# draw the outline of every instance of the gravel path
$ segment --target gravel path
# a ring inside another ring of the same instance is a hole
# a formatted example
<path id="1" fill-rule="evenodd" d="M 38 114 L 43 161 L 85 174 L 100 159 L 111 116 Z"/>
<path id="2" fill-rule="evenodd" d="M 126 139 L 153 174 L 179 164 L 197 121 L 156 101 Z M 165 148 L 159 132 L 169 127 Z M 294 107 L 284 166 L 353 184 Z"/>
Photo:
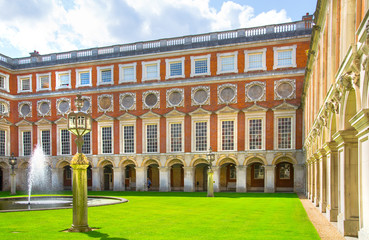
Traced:
<path id="1" fill-rule="evenodd" d="M 305 195 L 301 194 L 298 194 L 299 197 L 305 209 L 310 220 L 316 229 L 319 235 L 322 240 L 345 240 L 345 239 L 338 231 L 328 220 L 324 215 L 319 212 L 318 208 L 314 207 L 311 201 L 307 199 Z"/>

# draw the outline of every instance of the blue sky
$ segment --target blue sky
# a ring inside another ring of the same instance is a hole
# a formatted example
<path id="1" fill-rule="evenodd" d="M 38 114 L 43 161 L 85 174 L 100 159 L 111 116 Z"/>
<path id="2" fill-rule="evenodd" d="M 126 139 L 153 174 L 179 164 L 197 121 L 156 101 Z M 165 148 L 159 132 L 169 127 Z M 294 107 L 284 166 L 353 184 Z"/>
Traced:
<path id="1" fill-rule="evenodd" d="M 227 1 L 213 0 L 10 0 L 0 0 L 0 53 L 12 57 L 26 57 L 35 49 L 42 54 L 113 45 L 195 34 L 232 29 L 301 20 L 301 17 L 307 13 L 313 14 L 315 10 L 316 0 L 295 1 L 291 0 L 231 0 Z"/>

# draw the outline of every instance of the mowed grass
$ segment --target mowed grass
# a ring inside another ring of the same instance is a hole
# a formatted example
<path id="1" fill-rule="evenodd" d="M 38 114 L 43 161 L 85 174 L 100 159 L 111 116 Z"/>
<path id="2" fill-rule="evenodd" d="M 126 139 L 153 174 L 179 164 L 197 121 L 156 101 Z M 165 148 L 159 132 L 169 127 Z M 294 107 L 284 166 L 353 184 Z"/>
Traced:
<path id="1" fill-rule="evenodd" d="M 101 195 L 122 197 L 128 199 L 129 203 L 98 207 L 92 207 L 88 208 L 89 220 L 89 226 L 98 230 L 86 233 L 71 233 L 62 231 L 72 226 L 72 209 L 4 213 L 0 213 L 0 239 L 59 239 L 127 239 L 131 240 L 138 239 L 148 240 L 153 239 L 220 239 L 224 240 L 233 239 L 281 239 L 285 240 L 294 239 L 320 239 L 315 229 L 309 220 L 303 207 L 296 194 L 282 193 L 216 193 L 214 198 L 207 198 L 204 192 L 199 193 L 123 192 L 89 192 L 89 195 Z M 6 193 L 1 193 L 0 197 L 7 197 Z M 63 195 L 70 195 L 72 192 L 64 192 Z"/>

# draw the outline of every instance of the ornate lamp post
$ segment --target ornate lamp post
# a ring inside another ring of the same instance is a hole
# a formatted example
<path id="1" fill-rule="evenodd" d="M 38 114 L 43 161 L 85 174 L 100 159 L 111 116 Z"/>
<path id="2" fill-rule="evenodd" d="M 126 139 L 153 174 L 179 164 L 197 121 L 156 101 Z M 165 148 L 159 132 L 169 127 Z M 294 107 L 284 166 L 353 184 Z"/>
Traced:
<path id="1" fill-rule="evenodd" d="M 207 193 L 207 197 L 214 197 L 213 180 L 213 175 L 214 173 L 212 169 L 212 163 L 215 159 L 215 155 L 212 151 L 212 148 L 210 147 L 207 154 L 207 160 L 209 165 L 208 174 L 208 184 Z"/>
<path id="2" fill-rule="evenodd" d="M 92 119 L 90 115 L 85 113 L 81 111 L 83 105 L 83 101 L 80 94 L 78 94 L 75 100 L 77 111 L 68 114 L 68 130 L 73 134 L 77 136 L 76 142 L 77 146 L 77 152 L 74 156 L 72 160 L 70 165 L 73 169 L 73 222 L 72 226 L 68 231 L 75 232 L 87 232 L 92 230 L 88 225 L 87 198 L 87 170 L 89 163 L 86 157 L 82 152 L 83 139 L 83 135 L 84 135 L 91 131 L 92 125 Z"/>
<path id="3" fill-rule="evenodd" d="M 17 159 L 14 155 L 14 153 L 13 152 L 9 158 L 9 163 L 11 166 L 12 171 L 11 174 L 11 193 L 9 194 L 14 195 L 16 194 L 16 174 L 14 170 L 15 166 L 17 163 Z"/>

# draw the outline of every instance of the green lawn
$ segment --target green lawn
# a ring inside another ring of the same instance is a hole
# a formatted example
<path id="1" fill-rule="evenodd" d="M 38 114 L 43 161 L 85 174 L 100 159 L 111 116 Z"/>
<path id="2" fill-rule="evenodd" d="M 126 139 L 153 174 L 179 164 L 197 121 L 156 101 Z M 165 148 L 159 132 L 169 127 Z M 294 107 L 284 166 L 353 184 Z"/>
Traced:
<path id="1" fill-rule="evenodd" d="M 72 226 L 72 209 L 25 212 L 0 213 L 0 239 L 20 239 L 24 240 L 31 239 L 114 239 L 141 239 L 145 240 L 154 239 L 220 239 L 224 240 L 233 239 L 281 239 L 285 240 L 296 239 L 319 239 L 317 232 L 309 220 L 303 207 L 296 194 L 280 193 L 265 194 L 261 193 L 216 193 L 214 198 L 207 198 L 205 193 L 181 193 L 137 192 L 89 192 L 89 195 L 97 195 L 116 196 L 126 198 L 130 202 L 116 205 L 89 208 L 89 226 L 98 229 L 88 233 L 71 233 L 62 231 Z M 5 197 L 7 193 L 1 193 L 0 197 Z M 63 194 L 71 194 L 70 191 Z"/>

